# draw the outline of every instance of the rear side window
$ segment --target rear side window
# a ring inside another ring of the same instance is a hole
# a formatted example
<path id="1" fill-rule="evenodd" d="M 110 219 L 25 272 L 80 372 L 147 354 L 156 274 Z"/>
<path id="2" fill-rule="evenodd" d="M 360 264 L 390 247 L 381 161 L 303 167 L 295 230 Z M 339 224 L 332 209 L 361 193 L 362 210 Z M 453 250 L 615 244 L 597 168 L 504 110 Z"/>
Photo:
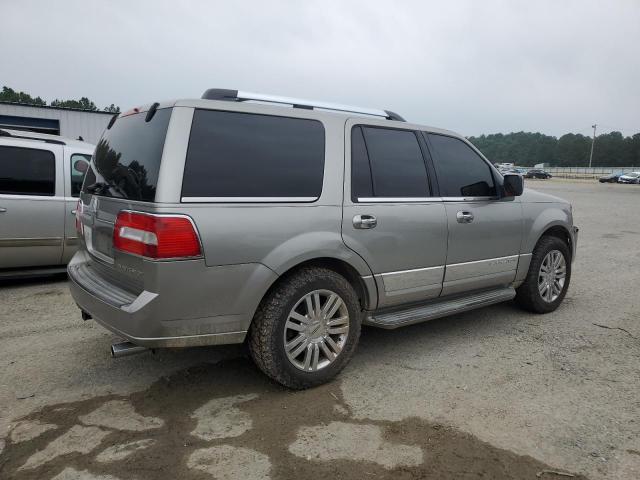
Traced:
<path id="1" fill-rule="evenodd" d="M 45 150 L 5 146 L 0 146 L 0 194 L 49 196 L 55 196 L 55 156 L 52 151 Z"/>
<path id="2" fill-rule="evenodd" d="M 404 130 L 368 127 L 354 127 L 352 131 L 352 197 L 355 202 L 358 198 L 369 197 L 426 197 L 430 196 L 427 171 L 418 140 L 414 132 Z"/>
<path id="3" fill-rule="evenodd" d="M 106 130 L 96 147 L 92 171 L 88 173 L 83 192 L 96 183 L 104 184 L 103 188 L 92 188 L 90 191 L 97 194 L 150 202 L 154 200 L 166 134 L 172 108 L 158 110 L 148 123 L 145 112 L 118 118 L 110 129 Z"/>
<path id="4" fill-rule="evenodd" d="M 473 197 L 496 196 L 496 189 L 490 167 L 475 151 L 464 142 L 457 138 L 434 134 L 428 134 L 430 143 L 434 150 L 434 159 L 441 195 L 449 197 Z"/>
<path id="5" fill-rule="evenodd" d="M 294 201 L 314 201 L 321 195 L 324 167 L 325 137 L 323 124 L 315 120 L 209 110 L 196 110 L 194 114 L 183 180 L 182 197 L 186 200 L 201 198 L 211 200 L 243 197 L 248 200 L 287 199 Z"/>

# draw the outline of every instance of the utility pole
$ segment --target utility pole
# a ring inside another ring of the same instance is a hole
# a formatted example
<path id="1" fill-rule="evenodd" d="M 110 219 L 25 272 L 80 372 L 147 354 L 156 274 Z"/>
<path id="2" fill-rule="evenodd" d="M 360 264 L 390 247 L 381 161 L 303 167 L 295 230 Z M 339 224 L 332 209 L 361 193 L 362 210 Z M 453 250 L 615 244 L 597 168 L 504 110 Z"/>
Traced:
<path id="1" fill-rule="evenodd" d="M 595 125 L 592 125 L 593 131 L 593 136 L 590 154 L 589 161 L 589 167 L 590 169 L 592 165 L 592 161 L 594 146 L 596 134 L 596 130 L 597 124 L 593 124 Z"/>

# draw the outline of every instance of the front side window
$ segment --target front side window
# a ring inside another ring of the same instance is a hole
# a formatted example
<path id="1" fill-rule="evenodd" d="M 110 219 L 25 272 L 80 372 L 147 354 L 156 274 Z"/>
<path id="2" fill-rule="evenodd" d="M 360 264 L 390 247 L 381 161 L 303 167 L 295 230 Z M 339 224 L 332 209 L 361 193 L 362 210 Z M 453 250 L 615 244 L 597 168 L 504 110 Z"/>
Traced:
<path id="1" fill-rule="evenodd" d="M 71 197 L 79 197 L 83 181 L 91 160 L 91 156 L 86 154 L 72 154 L 70 159 L 71 175 Z"/>
<path id="2" fill-rule="evenodd" d="M 46 150 L 7 146 L 0 146 L 0 194 L 48 196 L 55 196 L 55 156 L 53 152 Z"/>
<path id="3" fill-rule="evenodd" d="M 429 186 L 426 168 L 418 140 L 414 132 L 405 130 L 360 126 L 352 128 L 352 196 L 354 201 L 362 197 L 399 198 L 429 197 Z"/>
<path id="4" fill-rule="evenodd" d="M 320 197 L 323 182 L 325 147 L 325 134 L 323 124 L 315 120 L 212 110 L 196 110 L 194 114 L 183 179 L 182 196 L 185 200 L 203 198 L 212 201 L 222 198 L 267 200 L 313 201 Z"/>
<path id="5" fill-rule="evenodd" d="M 491 197 L 496 195 L 496 188 L 490 167 L 477 153 L 462 140 L 452 137 L 434 134 L 427 134 L 433 149 L 433 154 L 441 195 L 447 197 Z"/>

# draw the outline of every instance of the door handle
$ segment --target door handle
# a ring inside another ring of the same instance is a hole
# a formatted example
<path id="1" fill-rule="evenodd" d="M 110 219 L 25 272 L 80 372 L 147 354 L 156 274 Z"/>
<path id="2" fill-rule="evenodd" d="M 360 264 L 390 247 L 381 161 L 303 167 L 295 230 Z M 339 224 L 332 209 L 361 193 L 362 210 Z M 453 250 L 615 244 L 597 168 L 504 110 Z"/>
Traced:
<path id="1" fill-rule="evenodd" d="M 77 211 L 78 210 L 74 209 L 70 211 L 71 215 L 76 215 Z"/>
<path id="2" fill-rule="evenodd" d="M 7 210 L 8 209 L 4 207 L 0 207 L 0 213 L 5 213 Z"/>
<path id="3" fill-rule="evenodd" d="M 370 229 L 376 227 L 377 223 L 376 217 L 372 215 L 368 215 L 357 215 L 353 217 L 353 224 L 354 228 L 359 229 Z"/>
<path id="4" fill-rule="evenodd" d="M 474 220 L 474 216 L 471 212 L 465 211 L 458 211 L 456 215 L 457 221 L 459 223 L 470 223 Z"/>

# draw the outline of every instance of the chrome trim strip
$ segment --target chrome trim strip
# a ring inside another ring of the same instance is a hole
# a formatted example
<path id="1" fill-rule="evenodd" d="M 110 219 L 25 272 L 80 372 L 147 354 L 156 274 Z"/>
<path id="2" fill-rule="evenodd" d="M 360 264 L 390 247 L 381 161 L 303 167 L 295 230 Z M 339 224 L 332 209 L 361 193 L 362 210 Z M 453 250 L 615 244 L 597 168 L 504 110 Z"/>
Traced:
<path id="1" fill-rule="evenodd" d="M 28 200 L 51 201 L 67 201 L 67 197 L 61 196 L 29 195 L 25 195 L 5 194 L 0 194 L 0 199 L 14 200 L 12 199 L 19 200 Z M 78 199 L 72 199 L 76 201 Z"/>
<path id="2" fill-rule="evenodd" d="M 438 269 L 442 269 L 446 266 L 442 265 L 437 266 L 420 268 L 403 270 L 399 271 L 395 271 L 385 272 L 380 275 L 393 275 L 410 273 L 415 272 L 425 271 Z"/>
<path id="3" fill-rule="evenodd" d="M 388 114 L 384 110 L 345 105 L 319 101 L 280 96 L 257 93 L 238 91 L 236 96 L 240 100 L 248 100 L 291 105 L 297 105 L 330 110 L 352 113 L 357 113 L 387 118 Z"/>
<path id="4" fill-rule="evenodd" d="M 512 271 L 516 271 L 519 259 L 519 255 L 510 255 L 512 256 L 498 257 L 475 261 L 457 263 L 453 264 L 447 264 L 444 283 L 486 275 L 490 275 Z"/>
<path id="5" fill-rule="evenodd" d="M 67 237 L 65 240 L 65 245 L 68 246 L 75 246 L 79 244 L 79 240 L 78 237 Z"/>
<path id="6" fill-rule="evenodd" d="M 52 246 L 57 247 L 62 246 L 63 241 L 63 237 L 45 237 L 41 238 L 12 238 L 0 239 L 0 247 L 33 247 Z"/>
<path id="7" fill-rule="evenodd" d="M 359 203 L 410 203 L 433 202 L 437 202 L 442 201 L 442 197 L 363 197 L 357 199 Z"/>
<path id="8" fill-rule="evenodd" d="M 495 196 L 481 196 L 479 197 L 442 197 L 442 201 L 447 202 L 473 202 L 480 201 L 499 200 L 499 197 Z"/>
<path id="9" fill-rule="evenodd" d="M 386 293 L 419 288 L 427 288 L 435 286 L 440 286 L 443 280 L 443 275 L 445 266 L 438 266 L 384 273 L 380 274 L 384 287 Z"/>
<path id="10" fill-rule="evenodd" d="M 180 202 L 187 203 L 301 203 L 305 203 L 317 201 L 320 197 L 182 197 Z"/>

